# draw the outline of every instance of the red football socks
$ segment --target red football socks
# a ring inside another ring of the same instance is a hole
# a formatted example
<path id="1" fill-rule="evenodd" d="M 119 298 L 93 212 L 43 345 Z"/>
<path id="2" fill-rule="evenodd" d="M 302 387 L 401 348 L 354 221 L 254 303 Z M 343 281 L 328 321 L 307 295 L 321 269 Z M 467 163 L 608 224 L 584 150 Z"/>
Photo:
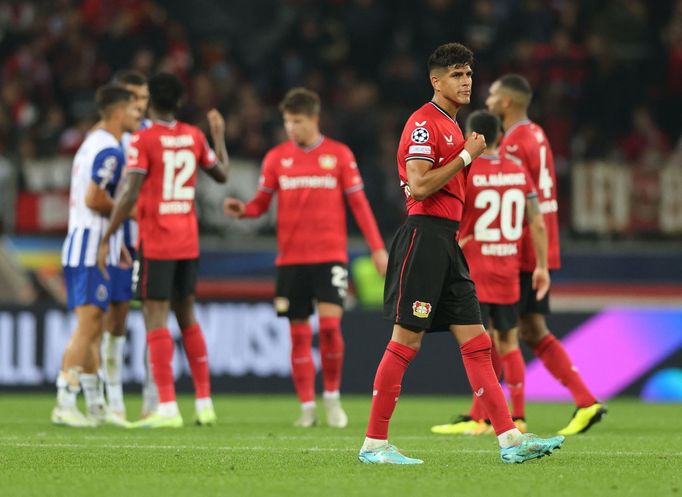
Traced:
<path id="1" fill-rule="evenodd" d="M 340 389 L 342 371 L 344 356 L 344 342 L 340 326 L 341 319 L 336 317 L 320 317 L 319 341 L 323 378 L 323 386 L 325 392 L 334 392 Z"/>
<path id="2" fill-rule="evenodd" d="M 502 389 L 497 378 L 492 365 L 491 354 L 492 342 L 486 332 L 481 334 L 469 340 L 460 346 L 464 366 L 471 386 L 476 397 L 479 397 L 497 435 L 516 428 L 511 418 Z"/>
<path id="3" fill-rule="evenodd" d="M 147 338 L 153 377 L 157 387 L 159 403 L 173 402 L 176 400 L 175 393 L 172 363 L 174 348 L 174 343 L 168 328 L 161 328 L 147 332 Z"/>
<path id="4" fill-rule="evenodd" d="M 198 323 L 196 323 L 182 330 L 182 335 L 185 352 L 187 358 L 191 369 L 196 398 L 205 398 L 210 397 L 210 375 L 208 362 L 207 349 L 203 334 Z"/>
<path id="5" fill-rule="evenodd" d="M 525 418 L 525 400 L 524 396 L 525 370 L 525 363 L 520 349 L 516 348 L 501 357 L 504 370 L 504 381 L 509 391 L 512 405 L 512 416 L 514 419 L 519 418 Z"/>
<path id="6" fill-rule="evenodd" d="M 410 362 L 416 355 L 417 351 L 407 346 L 394 341 L 390 341 L 378 367 L 374 381 L 373 395 L 368 426 L 366 436 L 373 439 L 386 440 L 388 436 L 389 423 L 400 394 L 403 376 Z"/>
<path id="7" fill-rule="evenodd" d="M 315 397 L 314 383 L 315 379 L 315 370 L 312 353 L 312 330 L 308 322 L 301 324 L 291 324 L 291 363 L 293 380 L 296 392 L 301 403 L 310 402 L 314 401 Z"/>
<path id="8" fill-rule="evenodd" d="M 478 420 L 488 419 L 481 399 L 474 394 L 473 397 L 471 409 L 469 415 L 473 420 Z M 498 383 L 501 377 L 503 368 L 500 356 L 495 347 L 491 347 L 491 360 L 495 374 L 498 379 Z"/>
<path id="9" fill-rule="evenodd" d="M 577 369 L 573 364 L 562 344 L 556 338 L 552 333 L 545 337 L 533 348 L 533 352 L 542 362 L 547 370 L 559 381 L 568 388 L 572 395 L 577 406 L 581 408 L 590 406 L 597 402 L 597 400 L 584 383 Z"/>

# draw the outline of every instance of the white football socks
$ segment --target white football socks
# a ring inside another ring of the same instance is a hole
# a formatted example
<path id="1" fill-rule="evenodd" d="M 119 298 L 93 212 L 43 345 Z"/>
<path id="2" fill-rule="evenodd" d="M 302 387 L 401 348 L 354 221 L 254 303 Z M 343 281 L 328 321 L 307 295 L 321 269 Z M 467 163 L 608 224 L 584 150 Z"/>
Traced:
<path id="1" fill-rule="evenodd" d="M 199 398 L 195 399 L 195 406 L 196 412 L 199 412 L 208 407 L 213 407 L 213 405 L 211 397 L 207 397 L 203 398 Z"/>
<path id="2" fill-rule="evenodd" d="M 497 436 L 500 448 L 507 448 L 518 445 L 522 438 L 522 434 L 516 427 Z"/>
<path id="3" fill-rule="evenodd" d="M 145 350 L 145 376 L 142 387 L 143 405 L 142 410 L 142 414 L 145 415 L 155 411 L 158 405 L 159 405 L 158 392 L 156 385 L 153 378 L 150 357 L 148 347 Z"/>
<path id="4" fill-rule="evenodd" d="M 361 450 L 365 451 L 368 450 L 375 450 L 382 447 L 386 446 L 388 443 L 388 441 L 384 439 L 377 439 L 366 437 L 363 444 Z"/>
<path id="5" fill-rule="evenodd" d="M 122 378 L 123 358 L 123 354 L 126 338 L 125 336 L 113 336 L 108 332 L 104 332 L 102 344 L 103 367 L 107 398 L 109 406 L 113 411 L 120 413 L 125 413 L 125 407 L 123 399 Z"/>
<path id="6" fill-rule="evenodd" d="M 57 392 L 57 404 L 60 408 L 71 409 L 76 408 L 76 404 L 77 396 L 80 391 L 80 384 L 78 380 L 78 372 L 74 370 L 68 372 L 60 371 L 56 382 Z"/>
<path id="7" fill-rule="evenodd" d="M 97 374 L 81 373 L 80 376 L 80 382 L 82 386 L 88 412 L 95 413 L 100 406 L 103 407 L 103 403 L 99 393 L 99 379 Z"/>

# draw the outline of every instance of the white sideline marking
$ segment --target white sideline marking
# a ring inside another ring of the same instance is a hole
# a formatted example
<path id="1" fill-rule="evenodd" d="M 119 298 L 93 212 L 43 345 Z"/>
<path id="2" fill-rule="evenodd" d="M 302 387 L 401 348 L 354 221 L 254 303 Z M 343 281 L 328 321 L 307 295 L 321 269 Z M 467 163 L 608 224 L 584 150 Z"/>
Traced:
<path id="1" fill-rule="evenodd" d="M 250 446 L 207 446 L 185 445 L 145 445 L 123 444 L 88 444 L 66 443 L 13 443 L 1 442 L 0 447 L 23 448 L 65 448 L 88 449 L 130 449 L 153 450 L 193 450 L 216 451 L 271 451 L 294 452 L 354 452 L 358 449 L 341 448 L 307 447 L 309 448 Z M 656 452 L 634 451 L 587 451 L 575 450 L 575 454 L 609 457 L 640 457 L 647 456 L 682 457 L 682 452 Z M 487 454 L 496 452 L 495 450 L 473 449 L 415 449 L 408 452 L 421 454 L 426 453 L 475 454 Z"/>

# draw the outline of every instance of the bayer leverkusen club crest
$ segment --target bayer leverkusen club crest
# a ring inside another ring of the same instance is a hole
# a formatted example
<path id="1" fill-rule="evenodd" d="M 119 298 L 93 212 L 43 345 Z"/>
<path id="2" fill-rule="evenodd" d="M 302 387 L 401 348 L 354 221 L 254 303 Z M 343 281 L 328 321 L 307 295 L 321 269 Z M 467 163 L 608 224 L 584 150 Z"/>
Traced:
<path id="1" fill-rule="evenodd" d="M 413 315 L 420 318 L 427 318 L 432 310 L 432 305 L 427 302 L 415 301 L 412 307 L 413 311 Z"/>
<path id="2" fill-rule="evenodd" d="M 326 170 L 331 170 L 335 168 L 337 161 L 337 157 L 333 155 L 327 154 L 320 155 L 318 160 L 320 167 Z"/>

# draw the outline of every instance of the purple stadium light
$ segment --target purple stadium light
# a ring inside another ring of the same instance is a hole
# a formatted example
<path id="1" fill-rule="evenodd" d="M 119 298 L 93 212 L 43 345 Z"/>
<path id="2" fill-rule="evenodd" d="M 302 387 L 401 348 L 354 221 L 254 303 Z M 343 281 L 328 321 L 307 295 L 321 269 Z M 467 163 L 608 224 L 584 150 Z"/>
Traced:
<path id="1" fill-rule="evenodd" d="M 565 337 L 562 342 L 589 387 L 599 399 L 605 400 L 617 394 L 659 363 L 682 347 L 682 311 L 666 309 L 632 309 L 610 308 L 599 313 Z M 539 360 L 535 359 L 528 365 L 526 377 L 526 395 L 529 400 L 558 401 L 572 400 L 568 390 L 550 375 Z"/>

